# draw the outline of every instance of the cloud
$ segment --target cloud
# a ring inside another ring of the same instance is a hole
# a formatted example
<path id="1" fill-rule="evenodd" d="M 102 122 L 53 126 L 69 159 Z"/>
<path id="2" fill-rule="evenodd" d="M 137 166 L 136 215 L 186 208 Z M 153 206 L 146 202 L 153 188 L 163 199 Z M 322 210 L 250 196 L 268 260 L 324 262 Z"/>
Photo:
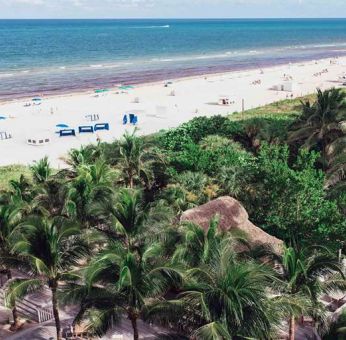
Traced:
<path id="1" fill-rule="evenodd" d="M 9 17 L 13 18 L 28 17 L 57 18 L 71 17 L 80 18 L 86 17 L 111 18 L 134 17 L 317 17 L 340 16 L 344 8 L 344 0 L 293 0 L 102 0 L 0 0 L 0 17 Z"/>

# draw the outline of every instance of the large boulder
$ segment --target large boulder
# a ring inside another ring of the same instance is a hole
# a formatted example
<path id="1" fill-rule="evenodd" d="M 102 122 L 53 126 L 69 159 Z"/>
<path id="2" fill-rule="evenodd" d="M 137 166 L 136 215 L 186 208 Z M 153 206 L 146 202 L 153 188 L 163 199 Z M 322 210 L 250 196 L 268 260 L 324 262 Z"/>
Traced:
<path id="1" fill-rule="evenodd" d="M 257 244 L 268 244 L 277 252 L 281 252 L 283 245 L 283 241 L 275 237 L 270 235 L 250 222 L 248 218 L 248 214 L 244 207 L 235 199 L 228 196 L 223 196 L 198 207 L 185 211 L 181 217 L 181 221 L 190 221 L 199 225 L 205 230 L 208 229 L 210 221 L 215 215 L 219 215 L 219 228 L 224 231 L 235 229 L 245 233 L 250 244 L 256 245 Z"/>

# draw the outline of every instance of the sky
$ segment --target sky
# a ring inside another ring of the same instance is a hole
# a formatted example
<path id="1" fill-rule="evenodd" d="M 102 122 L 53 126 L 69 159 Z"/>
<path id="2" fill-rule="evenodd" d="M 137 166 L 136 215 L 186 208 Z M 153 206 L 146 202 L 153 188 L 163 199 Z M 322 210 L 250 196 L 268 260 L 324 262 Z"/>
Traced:
<path id="1" fill-rule="evenodd" d="M 302 17 L 346 17 L 346 0 L 0 0 L 0 18 L 123 18 L 273 18 L 277 17 L 282 18 L 287 17 L 291 18 Z"/>

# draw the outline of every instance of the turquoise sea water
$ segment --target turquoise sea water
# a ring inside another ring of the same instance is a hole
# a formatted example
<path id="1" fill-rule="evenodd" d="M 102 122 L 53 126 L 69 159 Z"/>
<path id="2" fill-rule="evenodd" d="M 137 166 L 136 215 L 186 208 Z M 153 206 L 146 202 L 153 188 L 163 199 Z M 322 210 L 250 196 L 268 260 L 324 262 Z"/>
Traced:
<path id="1" fill-rule="evenodd" d="M 133 84 L 190 75 L 258 67 L 290 62 L 345 55 L 346 51 L 346 19 L 323 19 L 227 20 L 175 20 L 169 19 L 151 20 L 0 20 L 0 98 L 7 98 L 46 93 L 64 92 L 97 87 L 108 87 L 118 83 Z"/>

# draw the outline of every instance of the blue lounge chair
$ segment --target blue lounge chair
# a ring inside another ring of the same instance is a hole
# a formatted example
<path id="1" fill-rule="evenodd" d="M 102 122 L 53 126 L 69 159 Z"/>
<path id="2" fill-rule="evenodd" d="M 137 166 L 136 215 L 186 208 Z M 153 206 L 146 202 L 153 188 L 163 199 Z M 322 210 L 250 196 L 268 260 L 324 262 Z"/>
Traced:
<path id="1" fill-rule="evenodd" d="M 94 131 L 103 130 L 109 130 L 109 123 L 101 123 L 99 124 L 95 124 L 94 129 Z"/>
<path id="2" fill-rule="evenodd" d="M 79 126 L 78 129 L 79 129 L 79 133 L 93 133 L 94 131 L 94 130 L 93 126 Z"/>
<path id="3" fill-rule="evenodd" d="M 126 113 L 123 117 L 123 125 L 126 125 L 128 121 Z"/>
<path id="4" fill-rule="evenodd" d="M 73 129 L 63 129 L 59 131 L 60 137 L 67 136 L 76 136 L 75 130 Z"/>

